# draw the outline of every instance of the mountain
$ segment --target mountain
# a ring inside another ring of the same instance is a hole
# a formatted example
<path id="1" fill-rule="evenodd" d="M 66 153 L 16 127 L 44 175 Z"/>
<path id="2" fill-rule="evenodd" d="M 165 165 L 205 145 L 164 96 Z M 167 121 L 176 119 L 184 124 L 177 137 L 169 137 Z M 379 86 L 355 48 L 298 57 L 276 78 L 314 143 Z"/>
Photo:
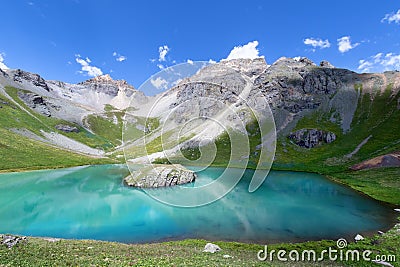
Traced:
<path id="1" fill-rule="evenodd" d="M 253 59 L 236 59 L 209 65 L 203 68 L 194 75 L 181 81 L 170 89 L 156 96 L 146 96 L 123 80 L 114 80 L 108 75 L 99 76 L 77 84 L 71 84 L 59 81 L 47 81 L 39 75 L 20 70 L 1 70 L 0 77 L 1 131 L 12 140 L 19 140 L 46 147 L 56 147 L 64 151 L 76 153 L 86 156 L 119 159 L 124 152 L 128 159 L 136 162 L 149 160 L 159 162 L 176 161 L 183 164 L 189 159 L 200 165 L 210 161 L 217 166 L 226 164 L 233 149 L 237 149 L 231 160 L 239 166 L 243 160 L 250 167 L 271 159 L 261 151 L 265 148 L 268 153 L 276 150 L 274 168 L 334 172 L 345 170 L 360 162 L 400 150 L 400 73 L 395 71 L 375 74 L 360 74 L 349 70 L 337 68 L 325 61 L 317 65 L 306 58 L 281 58 L 271 65 L 267 64 L 263 58 Z M 210 149 L 216 149 L 216 157 L 204 156 Z M 2 139 L 0 149 L 5 149 L 11 145 Z M 243 141 L 249 142 L 248 149 L 242 148 Z M 228 136 L 236 140 L 233 144 Z"/>

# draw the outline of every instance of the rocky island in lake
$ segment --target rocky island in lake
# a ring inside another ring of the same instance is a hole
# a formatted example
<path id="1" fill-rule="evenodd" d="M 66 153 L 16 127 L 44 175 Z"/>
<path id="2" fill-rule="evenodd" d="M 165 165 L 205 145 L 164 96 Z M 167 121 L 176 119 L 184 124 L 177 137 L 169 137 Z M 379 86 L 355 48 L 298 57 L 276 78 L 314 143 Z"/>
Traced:
<path id="1" fill-rule="evenodd" d="M 131 174 L 124 178 L 125 184 L 129 186 L 143 188 L 151 188 L 166 187 L 185 184 L 189 183 L 194 182 L 197 176 L 195 172 L 188 169 L 179 164 L 173 165 L 147 165 L 139 170 L 135 173 L 133 175 Z"/>

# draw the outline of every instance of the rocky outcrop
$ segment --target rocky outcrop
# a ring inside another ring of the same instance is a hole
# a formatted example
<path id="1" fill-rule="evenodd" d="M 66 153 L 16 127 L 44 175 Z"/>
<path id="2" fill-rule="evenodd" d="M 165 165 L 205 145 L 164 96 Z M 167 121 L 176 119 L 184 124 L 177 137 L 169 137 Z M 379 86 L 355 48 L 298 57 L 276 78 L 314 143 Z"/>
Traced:
<path id="1" fill-rule="evenodd" d="M 353 72 L 347 70 L 335 69 L 327 62 L 321 62 L 322 67 L 317 67 L 313 62 L 306 58 L 300 58 L 296 59 L 288 58 L 281 58 L 270 67 L 263 73 L 255 79 L 254 83 L 258 90 L 262 92 L 265 96 L 271 100 L 270 102 L 273 108 L 280 108 L 285 109 L 292 113 L 298 113 L 306 109 L 317 109 L 321 103 L 321 96 L 331 96 L 335 94 L 339 88 L 343 87 L 343 84 L 352 79 Z"/>
<path id="2" fill-rule="evenodd" d="M 14 70 L 12 70 L 10 71 L 12 78 L 15 82 L 22 83 L 23 83 L 23 81 L 30 83 L 36 86 L 41 87 L 45 90 L 47 91 L 51 91 L 50 90 L 46 82 L 40 75 L 33 73 L 28 72 L 18 69 Z"/>
<path id="3" fill-rule="evenodd" d="M 18 91 L 18 95 L 21 100 L 28 106 L 33 109 L 37 112 L 45 116 L 50 117 L 51 113 L 47 104 L 43 97 L 38 95 L 34 93 L 25 93 L 21 91 Z"/>
<path id="4" fill-rule="evenodd" d="M 8 77 L 10 76 L 4 71 L 0 68 L 0 75 L 7 78 Z"/>
<path id="5" fill-rule="evenodd" d="M 358 170 L 374 168 L 385 167 L 400 167 L 400 152 L 395 152 L 393 153 L 384 155 L 373 158 L 354 165 L 349 169 L 355 170 Z"/>
<path id="6" fill-rule="evenodd" d="M 113 80 L 110 75 L 106 74 L 105 75 L 101 75 L 90 79 L 80 83 L 78 83 L 78 85 L 82 85 L 88 88 L 97 92 L 106 94 L 114 97 L 118 95 L 119 91 L 124 91 L 127 97 L 130 97 L 136 91 L 133 86 L 129 85 L 125 80 Z"/>
<path id="7" fill-rule="evenodd" d="M 77 127 L 63 124 L 59 124 L 55 126 L 56 129 L 66 133 L 70 133 L 73 132 L 78 133 L 79 131 L 79 129 Z"/>
<path id="8" fill-rule="evenodd" d="M 336 140 L 336 135 L 332 132 L 315 129 L 302 129 L 292 133 L 287 137 L 295 142 L 294 143 L 301 147 L 308 148 L 312 148 L 316 146 L 324 143 L 328 144 Z"/>
<path id="9" fill-rule="evenodd" d="M 331 63 L 325 60 L 324 60 L 320 62 L 320 67 L 329 68 L 335 68 Z"/>
<path id="10" fill-rule="evenodd" d="M 134 174 L 126 177 L 124 179 L 125 184 L 129 186 L 143 188 L 151 188 L 166 187 L 185 184 L 189 183 L 194 182 L 196 178 L 196 174 L 192 171 L 187 169 L 180 165 L 152 165 L 150 166 L 146 166 L 142 168 Z"/>
<path id="11" fill-rule="evenodd" d="M 1 240 L 2 238 L 1 244 L 6 246 L 9 250 L 18 244 L 22 243 L 26 243 L 27 242 L 27 238 L 26 237 L 22 237 L 9 235 L 0 235 Z"/>
<path id="12" fill-rule="evenodd" d="M 249 77 L 253 77 L 254 76 L 259 75 L 268 67 L 266 62 L 264 58 L 256 58 L 254 59 L 240 59 L 224 60 L 218 63 L 219 65 L 228 67 L 233 69 L 244 74 Z"/>

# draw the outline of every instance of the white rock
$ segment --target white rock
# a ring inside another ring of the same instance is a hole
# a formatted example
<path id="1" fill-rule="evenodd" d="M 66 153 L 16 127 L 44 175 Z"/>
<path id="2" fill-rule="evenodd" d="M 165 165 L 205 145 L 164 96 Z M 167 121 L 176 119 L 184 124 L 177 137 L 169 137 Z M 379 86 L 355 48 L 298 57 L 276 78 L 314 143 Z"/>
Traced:
<path id="1" fill-rule="evenodd" d="M 384 261 L 373 260 L 371 261 L 377 264 L 384 265 L 382 266 L 395 267 L 393 265 L 389 263 Z"/>
<path id="2" fill-rule="evenodd" d="M 394 211 L 399 212 L 400 212 L 400 209 L 394 209 Z"/>
<path id="3" fill-rule="evenodd" d="M 219 246 L 211 243 L 207 243 L 205 246 L 204 250 L 203 251 L 203 252 L 207 252 L 214 253 L 219 251 L 222 249 Z"/>
<path id="4" fill-rule="evenodd" d="M 227 258 L 225 259 L 229 258 L 233 258 L 233 257 L 227 254 L 226 254 L 222 256 L 224 257 L 222 258 Z"/>
<path id="5" fill-rule="evenodd" d="M 364 240 L 364 237 L 362 235 L 358 234 L 357 234 L 354 239 L 355 239 L 356 243 L 358 241 Z"/>
<path id="6" fill-rule="evenodd" d="M 379 236 L 380 235 L 383 235 L 385 233 L 382 231 L 378 231 Z"/>

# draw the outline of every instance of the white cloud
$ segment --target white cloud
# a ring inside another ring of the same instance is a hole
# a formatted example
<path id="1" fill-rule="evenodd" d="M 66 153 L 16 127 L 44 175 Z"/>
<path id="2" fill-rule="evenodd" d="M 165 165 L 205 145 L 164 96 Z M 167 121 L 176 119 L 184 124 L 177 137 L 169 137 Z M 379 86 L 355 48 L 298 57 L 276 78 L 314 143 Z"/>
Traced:
<path id="1" fill-rule="evenodd" d="M 328 39 L 324 40 L 323 40 L 319 38 L 307 38 L 302 42 L 306 45 L 310 45 L 314 48 L 313 51 L 315 51 L 315 48 L 321 48 L 319 49 L 329 48 L 331 44 L 330 43 Z"/>
<path id="2" fill-rule="evenodd" d="M 345 36 L 338 39 L 337 38 L 338 44 L 338 50 L 342 53 L 348 52 L 350 50 L 361 44 L 359 43 L 352 44 L 350 38 L 350 36 Z"/>
<path id="3" fill-rule="evenodd" d="M 89 58 L 84 59 L 83 60 L 79 54 L 76 54 L 76 62 L 81 65 L 81 69 L 80 73 L 81 73 L 85 75 L 93 77 L 98 76 L 103 74 L 102 70 L 100 68 L 93 66 L 90 65 L 91 61 Z"/>
<path id="4" fill-rule="evenodd" d="M 160 62 L 165 61 L 166 61 L 166 56 L 170 49 L 167 45 L 162 45 L 164 46 L 160 46 L 159 49 L 159 60 Z"/>
<path id="5" fill-rule="evenodd" d="M 243 58 L 253 59 L 261 57 L 265 57 L 263 56 L 259 56 L 259 50 L 257 49 L 258 43 L 259 45 L 258 41 L 252 41 L 254 42 L 250 42 L 245 45 L 241 46 L 236 46 L 232 49 L 227 58 L 222 60 L 227 60 Z"/>
<path id="6" fill-rule="evenodd" d="M 4 60 L 5 55 L 4 53 L 0 53 L 0 69 L 7 70 L 5 69 L 10 69 L 5 65 Z"/>
<path id="7" fill-rule="evenodd" d="M 152 85 L 156 88 L 160 90 L 161 89 L 167 89 L 168 83 L 169 82 L 164 79 L 160 77 L 155 78 L 157 79 L 151 79 L 150 81 Z"/>
<path id="8" fill-rule="evenodd" d="M 160 64 L 157 64 L 157 67 L 161 70 L 165 68 L 164 65 Z"/>
<path id="9" fill-rule="evenodd" d="M 400 9 L 396 12 L 398 13 L 393 13 L 393 12 L 389 14 L 386 14 L 384 18 L 380 21 L 383 22 L 387 21 L 389 23 L 393 22 L 399 24 L 400 24 Z"/>
<path id="10" fill-rule="evenodd" d="M 121 55 L 115 59 L 119 62 L 120 62 L 124 61 L 128 58 L 126 57 Z"/>
<path id="11" fill-rule="evenodd" d="M 126 59 L 127 61 L 127 57 L 120 54 L 114 51 L 112 55 L 113 55 L 114 58 L 115 56 L 116 61 L 121 62 L 125 61 Z"/>
<path id="12" fill-rule="evenodd" d="M 367 72 L 379 72 L 393 70 L 397 69 L 398 71 L 400 68 L 400 54 L 388 53 L 385 56 L 383 53 L 379 53 L 373 56 L 372 56 L 367 59 L 363 59 L 359 61 L 359 65 L 358 68 L 360 71 Z"/>
<path id="13" fill-rule="evenodd" d="M 187 63 L 193 65 L 195 63 L 191 60 L 189 59 L 188 58 Z"/>

